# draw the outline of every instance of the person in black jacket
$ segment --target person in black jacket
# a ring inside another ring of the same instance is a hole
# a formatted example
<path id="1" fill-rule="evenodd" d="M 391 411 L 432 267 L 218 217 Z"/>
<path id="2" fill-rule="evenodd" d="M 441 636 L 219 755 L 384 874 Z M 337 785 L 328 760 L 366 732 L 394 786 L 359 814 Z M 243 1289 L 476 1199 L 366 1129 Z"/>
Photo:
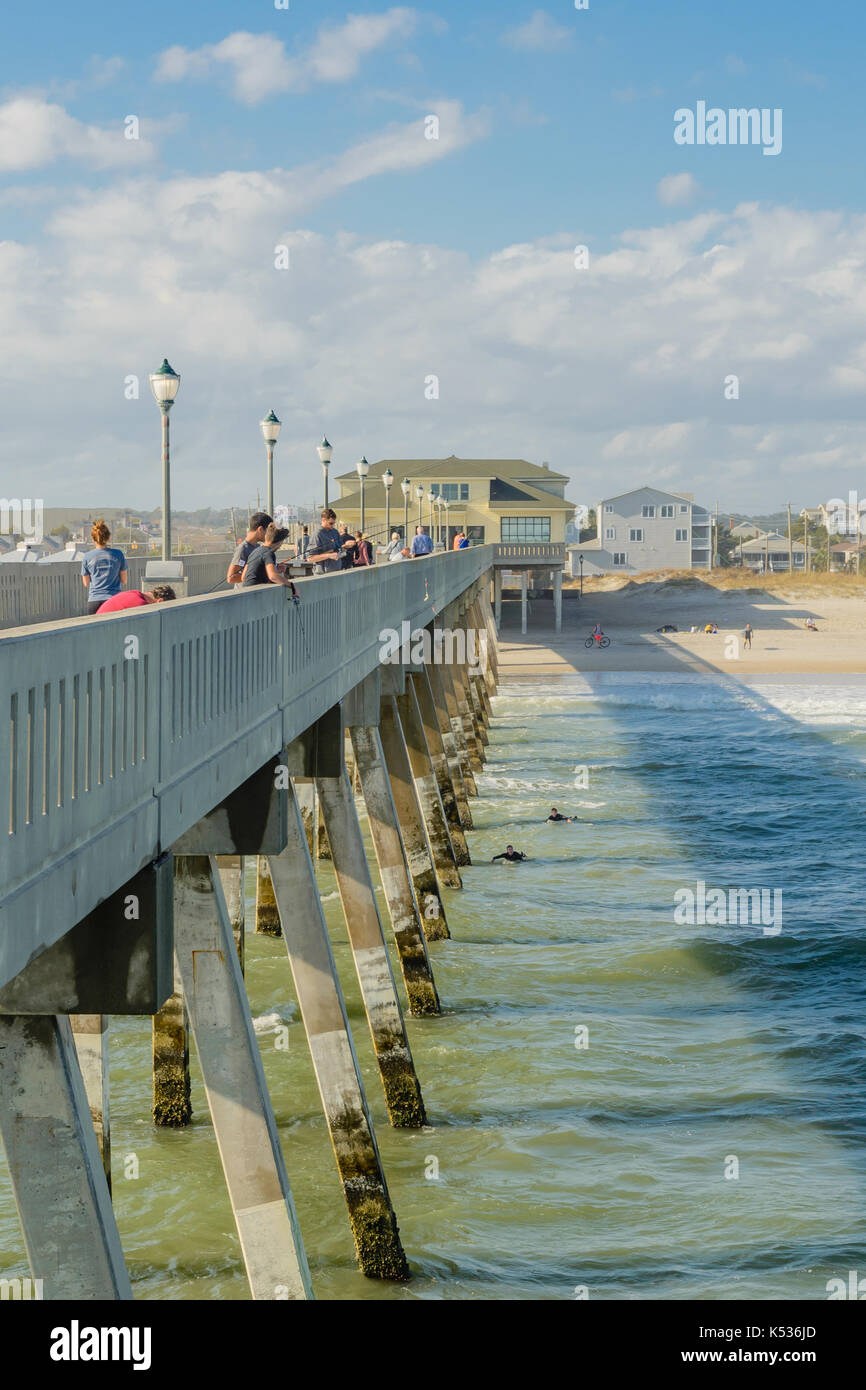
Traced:
<path id="1" fill-rule="evenodd" d="M 491 862 L 501 859 L 511 862 L 518 862 L 526 860 L 527 856 L 523 853 L 515 850 L 511 844 L 506 846 L 506 851 L 493 857 Z"/>

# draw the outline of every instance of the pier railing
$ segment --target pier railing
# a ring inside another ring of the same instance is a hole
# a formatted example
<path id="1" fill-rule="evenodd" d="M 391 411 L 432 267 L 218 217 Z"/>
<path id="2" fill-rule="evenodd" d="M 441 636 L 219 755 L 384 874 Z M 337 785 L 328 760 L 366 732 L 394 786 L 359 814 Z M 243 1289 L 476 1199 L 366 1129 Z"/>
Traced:
<path id="1" fill-rule="evenodd" d="M 564 564 L 566 556 L 566 543 L 518 542 L 497 543 L 493 546 L 494 556 L 494 563 L 498 565 L 507 565 L 510 561 L 523 566 L 530 562 L 536 563 L 540 566 L 547 564 L 559 565 Z"/>
<path id="2" fill-rule="evenodd" d="M 0 565 L 0 629 L 82 616 L 86 612 L 87 592 L 82 584 L 79 564 L 58 559 L 49 564 L 7 562 Z M 212 591 L 224 581 L 232 551 L 198 554 L 175 557 L 182 560 L 191 596 Z M 144 579 L 147 561 L 155 556 L 128 557 L 129 588 L 140 588 Z"/>
<path id="3" fill-rule="evenodd" d="M 16 628 L 0 635 L 0 719 L 9 736 L 0 740 L 0 985 L 18 973 L 26 962 L 158 856 L 280 749 L 324 714 L 379 664 L 380 632 L 408 621 L 424 626 L 492 566 L 492 546 L 482 546 L 297 582 L 300 604 L 291 604 L 283 587 L 263 587 L 128 610 L 99 619 L 83 618 Z"/>

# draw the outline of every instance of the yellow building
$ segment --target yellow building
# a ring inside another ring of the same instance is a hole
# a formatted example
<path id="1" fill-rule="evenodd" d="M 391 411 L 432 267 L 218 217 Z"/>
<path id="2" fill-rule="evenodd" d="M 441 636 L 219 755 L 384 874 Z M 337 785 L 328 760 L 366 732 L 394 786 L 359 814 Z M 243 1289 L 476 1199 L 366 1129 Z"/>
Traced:
<path id="1" fill-rule="evenodd" d="M 386 487 L 382 479 L 390 475 L 390 529 L 402 532 L 406 518 L 410 538 L 420 518 L 436 539 L 451 541 L 461 528 L 473 543 L 508 542 L 564 543 L 566 523 L 573 518 L 575 507 L 563 497 L 569 477 L 521 459 L 460 459 L 454 456 L 444 459 L 389 459 L 370 465 L 364 484 L 364 531 L 376 540 L 386 535 Z M 360 479 L 356 470 L 337 477 L 341 494 L 330 502 L 339 517 L 353 531 L 361 525 Z M 404 498 L 404 480 L 408 480 L 408 499 Z"/>

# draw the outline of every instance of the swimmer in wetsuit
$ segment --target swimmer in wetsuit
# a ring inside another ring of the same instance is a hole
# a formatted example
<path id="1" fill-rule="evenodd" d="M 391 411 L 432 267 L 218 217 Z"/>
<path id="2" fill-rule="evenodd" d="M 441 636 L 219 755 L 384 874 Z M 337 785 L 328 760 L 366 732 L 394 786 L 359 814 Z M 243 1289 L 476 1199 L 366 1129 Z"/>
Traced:
<path id="1" fill-rule="evenodd" d="M 514 850 L 513 846 L 510 844 L 506 846 L 506 851 L 493 857 L 491 863 L 499 859 L 503 859 L 509 862 L 519 862 L 524 860 L 528 857 L 521 852 Z"/>
<path id="2" fill-rule="evenodd" d="M 548 822 L 573 822 L 578 820 L 578 817 L 565 816 L 558 812 L 557 808 L 551 806 L 551 812 L 547 819 Z"/>

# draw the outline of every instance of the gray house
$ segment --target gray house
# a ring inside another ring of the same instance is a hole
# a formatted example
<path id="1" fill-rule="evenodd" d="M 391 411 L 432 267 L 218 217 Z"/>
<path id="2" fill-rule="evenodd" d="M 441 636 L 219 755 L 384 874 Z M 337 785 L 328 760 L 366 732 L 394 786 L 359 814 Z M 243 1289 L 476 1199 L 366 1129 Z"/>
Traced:
<path id="1" fill-rule="evenodd" d="M 664 569 L 711 569 L 712 517 L 707 509 L 695 503 L 691 494 L 669 492 L 646 486 L 602 501 L 597 505 L 598 535 L 597 540 L 569 548 L 573 573 L 577 573 L 577 554 L 583 555 L 585 574 L 617 572 L 635 573 Z"/>

